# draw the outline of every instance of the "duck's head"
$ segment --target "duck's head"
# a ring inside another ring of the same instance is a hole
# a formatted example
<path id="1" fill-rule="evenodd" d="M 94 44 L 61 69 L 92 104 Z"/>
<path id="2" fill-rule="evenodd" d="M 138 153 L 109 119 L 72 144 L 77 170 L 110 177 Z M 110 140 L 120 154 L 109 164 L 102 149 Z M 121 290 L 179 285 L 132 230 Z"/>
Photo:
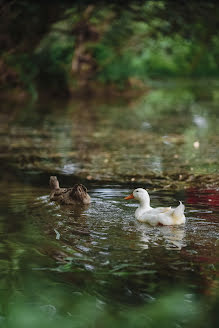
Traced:
<path id="1" fill-rule="evenodd" d="M 50 181 L 49 182 L 51 189 L 59 189 L 59 182 L 56 176 L 50 176 Z"/>
<path id="2" fill-rule="evenodd" d="M 145 189 L 141 188 L 138 188 L 134 190 L 133 193 L 123 199 L 129 200 L 127 199 L 135 199 L 141 202 L 150 201 L 149 195 L 147 191 Z"/>

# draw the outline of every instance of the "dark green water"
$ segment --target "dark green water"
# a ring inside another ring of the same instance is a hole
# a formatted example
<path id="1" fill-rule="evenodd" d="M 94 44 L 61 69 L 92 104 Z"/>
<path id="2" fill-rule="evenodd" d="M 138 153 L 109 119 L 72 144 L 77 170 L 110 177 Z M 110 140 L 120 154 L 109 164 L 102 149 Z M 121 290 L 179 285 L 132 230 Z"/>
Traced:
<path id="1" fill-rule="evenodd" d="M 168 294 L 183 289 L 183 297 L 214 297 L 218 290 L 219 230 L 219 191 L 216 185 L 197 187 L 193 184 L 181 185 L 179 175 L 190 176 L 191 172 L 217 176 L 218 162 L 217 134 L 218 120 L 217 116 L 218 88 L 195 87 L 190 85 L 179 88 L 156 88 L 140 101 L 125 103 L 117 99 L 117 105 L 111 104 L 109 99 L 105 104 L 79 101 L 68 104 L 43 104 L 30 108 L 20 108 L 9 111 L 3 108 L 1 116 L 1 156 L 0 163 L 2 171 L 0 186 L 0 246 L 1 258 L 0 263 L 1 315 L 2 321 L 20 303 L 47 310 L 54 315 L 72 316 L 75 309 L 82 303 L 81 311 L 87 313 L 87 308 L 83 306 L 84 298 L 95 298 L 95 308 L 102 309 L 108 304 L 114 312 L 157 302 L 162 294 Z M 134 214 L 136 203 L 122 199 L 136 186 L 146 187 L 151 195 L 153 206 L 177 205 L 180 199 L 185 204 L 187 221 L 185 225 L 177 227 L 152 227 L 135 221 Z M 50 174 L 58 174 L 62 185 L 70 186 L 76 181 L 83 181 L 87 186 L 93 202 L 87 208 L 61 206 L 49 201 L 48 179 Z M 198 147 L 193 146 L 198 141 Z M 20 326 L 25 326 L 22 320 Z"/>

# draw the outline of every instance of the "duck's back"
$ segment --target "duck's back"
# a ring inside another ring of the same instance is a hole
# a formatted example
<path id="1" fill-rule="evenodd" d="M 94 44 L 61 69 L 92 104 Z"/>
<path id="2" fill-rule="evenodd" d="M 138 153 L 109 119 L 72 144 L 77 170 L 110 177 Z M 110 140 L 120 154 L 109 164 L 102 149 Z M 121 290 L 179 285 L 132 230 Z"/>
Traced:
<path id="1" fill-rule="evenodd" d="M 179 225 L 185 223 L 184 206 L 180 201 L 180 205 L 176 208 L 175 209 L 167 208 L 159 208 L 151 209 L 143 214 L 142 216 L 137 217 L 137 220 L 141 222 L 145 222 L 150 224 L 151 225 L 155 226 L 160 224 L 163 225 Z"/>
<path id="2" fill-rule="evenodd" d="M 60 199 L 61 200 L 66 192 L 69 190 L 65 188 L 57 188 L 59 189 L 55 189 L 51 191 L 50 196 L 50 200 L 52 201 L 56 201 Z"/>
<path id="3" fill-rule="evenodd" d="M 68 189 L 63 195 L 62 203 L 67 205 L 80 203 L 83 204 L 89 204 L 91 201 L 89 194 L 87 193 L 87 189 L 84 185 L 80 184 L 76 184 L 71 188 Z"/>
<path id="4" fill-rule="evenodd" d="M 58 180 L 56 176 L 51 176 L 50 179 L 50 185 L 51 189 L 50 198 L 51 201 L 56 201 L 62 204 L 70 205 L 75 204 L 89 204 L 91 201 L 90 197 L 87 192 L 87 188 L 84 185 L 80 184 L 76 184 L 71 188 L 61 188 L 60 189 Z"/>

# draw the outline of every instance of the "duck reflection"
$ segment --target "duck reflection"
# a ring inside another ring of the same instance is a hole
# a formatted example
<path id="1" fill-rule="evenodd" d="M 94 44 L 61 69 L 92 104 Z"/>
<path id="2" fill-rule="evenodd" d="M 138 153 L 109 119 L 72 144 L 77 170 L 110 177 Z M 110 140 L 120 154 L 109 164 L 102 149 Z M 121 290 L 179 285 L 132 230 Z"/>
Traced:
<path id="1" fill-rule="evenodd" d="M 185 245 L 184 236 L 185 238 L 185 227 L 184 225 L 178 226 L 173 226 L 151 227 L 147 225 L 138 224 L 138 230 L 140 233 L 140 246 L 144 249 L 148 249 L 150 245 L 157 245 L 157 246 L 162 243 L 166 249 L 171 250 L 181 250 Z"/>
<path id="2" fill-rule="evenodd" d="M 73 205 L 69 206 L 67 205 L 61 207 L 61 214 L 62 220 L 56 223 L 58 223 L 58 224 L 61 228 L 63 232 L 63 237 L 67 238 L 69 241 L 69 238 L 74 240 L 73 235 L 89 235 L 89 227 L 88 229 L 86 210 L 88 209 L 89 205 L 81 205 L 75 204 L 77 205 Z"/>

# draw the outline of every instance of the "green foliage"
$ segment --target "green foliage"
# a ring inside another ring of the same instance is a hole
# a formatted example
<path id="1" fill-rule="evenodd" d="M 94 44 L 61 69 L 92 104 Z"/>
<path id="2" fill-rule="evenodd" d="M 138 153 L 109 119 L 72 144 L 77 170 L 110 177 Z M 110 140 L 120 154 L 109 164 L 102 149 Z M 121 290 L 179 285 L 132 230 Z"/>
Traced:
<path id="1" fill-rule="evenodd" d="M 111 83 L 124 87 L 129 79 L 133 77 L 140 79 L 187 76 L 201 77 L 206 76 L 218 76 L 219 72 L 219 39 L 215 26 L 217 20 L 219 8 L 215 3 L 208 3 L 196 4 L 159 1 L 139 1 L 135 3 L 127 1 L 127 3 L 115 2 L 101 4 L 86 2 L 81 3 L 77 1 L 74 4 L 66 1 L 62 4 L 56 1 L 52 7 L 46 4 L 40 6 L 36 1 L 31 5 L 26 0 L 18 1 L 16 6 L 6 6 L 4 18 L 0 27 L 4 36 L 2 47 L 4 58 L 18 74 L 21 82 L 28 91 L 36 98 L 37 92 L 47 88 L 47 92 L 58 94 L 67 93 L 73 81 L 71 77 L 71 62 L 80 47 L 83 49 L 77 59 L 81 66 L 74 76 L 76 80 L 97 80 L 104 84 Z"/>
<path id="2" fill-rule="evenodd" d="M 60 35 L 58 32 L 57 34 L 53 34 L 44 39 L 42 43 L 38 48 L 34 56 L 34 62 L 37 69 L 36 80 L 39 88 L 44 88 L 49 85 L 53 91 L 64 91 L 68 90 L 68 68 L 71 62 L 73 50 L 73 38 Z"/>
<path id="3" fill-rule="evenodd" d="M 135 75 L 135 67 L 131 55 L 127 52 L 121 56 L 115 53 L 114 49 L 100 44 L 95 47 L 95 56 L 98 63 L 99 71 L 97 74 L 97 78 L 104 83 L 112 82 L 122 86 L 128 78 Z"/>
<path id="4" fill-rule="evenodd" d="M 69 303 L 70 299 L 66 300 L 66 295 L 62 293 L 56 293 L 56 297 L 59 302 L 52 300 L 49 298 L 44 300 L 44 302 L 34 302 L 28 301 L 24 298 L 17 295 L 9 305 L 7 317 L 1 316 L 0 321 L 3 327 L 13 328 L 40 327 L 44 328 L 54 327 L 54 328 L 62 326 L 66 328 L 70 327 L 85 328 L 103 327 L 107 328 L 114 327 L 140 328 L 147 327 L 152 328 L 161 327 L 165 328 L 176 327 L 206 327 L 206 323 L 209 328 L 217 327 L 217 299 L 210 309 L 206 309 L 203 305 L 195 300 L 191 294 L 188 296 L 182 292 L 175 292 L 165 296 L 163 296 L 151 304 L 133 307 L 128 306 L 123 309 L 115 308 L 96 298 L 88 295 L 76 294 L 72 293 L 71 303 Z"/>
<path id="5" fill-rule="evenodd" d="M 115 49 L 112 45 L 101 43 L 95 47 L 95 57 L 98 63 L 99 70 L 98 75 L 101 81 L 106 82 L 111 81 L 113 82 L 122 80 L 126 80 L 130 77 L 134 76 L 142 79 L 158 77 L 177 77 L 194 76 L 198 77 L 205 76 L 217 76 L 219 73 L 219 67 L 217 59 L 219 46 L 215 46 L 215 49 L 213 53 L 206 49 L 202 49 L 198 43 L 195 44 L 189 41 L 185 40 L 179 36 L 172 38 L 167 36 L 160 39 L 146 39 L 144 44 L 140 45 L 141 49 L 139 49 L 139 44 L 134 45 L 130 48 L 120 49 L 120 53 L 116 53 Z M 195 62 L 192 68 L 191 65 L 196 55 L 197 57 L 197 63 Z M 147 26 L 144 27 L 147 31 Z"/>

